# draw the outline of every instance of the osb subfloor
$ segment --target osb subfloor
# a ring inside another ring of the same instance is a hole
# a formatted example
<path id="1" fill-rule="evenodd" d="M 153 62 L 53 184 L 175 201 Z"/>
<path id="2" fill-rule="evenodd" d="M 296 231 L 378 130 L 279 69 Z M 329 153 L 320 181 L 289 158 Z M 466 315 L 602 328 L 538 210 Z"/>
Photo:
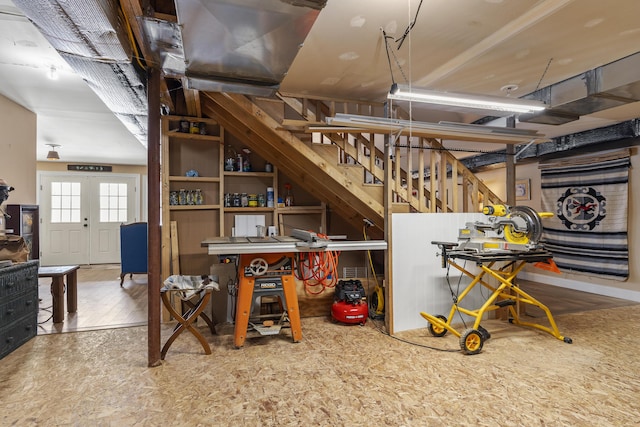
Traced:
<path id="1" fill-rule="evenodd" d="M 569 345 L 549 335 L 494 319 L 483 324 L 493 335 L 479 355 L 462 356 L 457 338 L 449 334 L 441 338 L 430 337 L 426 328 L 401 334 L 399 338 L 443 351 L 417 346 L 383 335 L 370 320 L 364 327 L 337 325 L 322 317 L 303 319 L 303 341 L 293 344 L 286 334 L 248 339 L 243 349 L 234 349 L 231 335 L 213 336 L 201 327 L 214 352 L 206 356 L 196 339 L 186 332 L 176 340 L 161 367 L 147 368 L 147 329 L 143 327 L 38 336 L 0 361 L 0 425 L 30 426 L 370 426 L 636 426 L 640 417 L 640 336 L 637 332 L 640 316 L 637 305 L 558 315 L 555 319 L 562 333 L 575 341 Z M 171 332 L 170 324 L 163 327 L 163 342 Z"/>

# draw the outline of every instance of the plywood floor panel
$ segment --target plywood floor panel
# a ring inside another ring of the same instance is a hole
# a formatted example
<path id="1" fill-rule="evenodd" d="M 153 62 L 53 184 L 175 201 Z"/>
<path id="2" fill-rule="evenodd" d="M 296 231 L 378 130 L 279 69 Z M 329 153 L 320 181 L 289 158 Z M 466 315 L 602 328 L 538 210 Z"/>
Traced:
<path id="1" fill-rule="evenodd" d="M 635 425 L 640 414 L 640 360 L 637 356 L 640 338 L 635 329 L 640 320 L 638 305 L 559 315 L 555 317 L 561 331 L 575 340 L 569 345 L 543 333 L 493 319 L 484 325 L 494 334 L 478 356 L 461 355 L 457 339 L 450 335 L 440 338 L 431 337 L 425 328 L 398 335 L 403 341 L 381 334 L 370 321 L 364 327 L 333 324 L 324 317 L 303 319 L 303 341 L 294 344 L 288 335 L 248 339 L 243 349 L 234 349 L 230 335 L 213 335 L 201 328 L 214 353 L 206 356 L 195 338 L 186 333 L 177 339 L 160 368 L 147 368 L 146 327 L 138 327 L 67 334 L 40 335 L 0 361 L 0 399 L 3 403 L 0 425 L 279 426 L 416 426 L 483 425 L 520 426 Z M 163 325 L 163 342 L 171 332 L 171 325 Z"/>

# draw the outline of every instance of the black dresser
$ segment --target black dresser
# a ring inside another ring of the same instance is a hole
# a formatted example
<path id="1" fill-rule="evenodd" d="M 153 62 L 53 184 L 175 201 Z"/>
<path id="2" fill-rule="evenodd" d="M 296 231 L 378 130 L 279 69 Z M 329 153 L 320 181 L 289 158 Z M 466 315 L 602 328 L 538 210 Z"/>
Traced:
<path id="1" fill-rule="evenodd" d="M 37 332 L 38 298 L 38 261 L 34 260 L 4 268 L 0 268 L 0 360 L 8 354 L 35 336 Z"/>

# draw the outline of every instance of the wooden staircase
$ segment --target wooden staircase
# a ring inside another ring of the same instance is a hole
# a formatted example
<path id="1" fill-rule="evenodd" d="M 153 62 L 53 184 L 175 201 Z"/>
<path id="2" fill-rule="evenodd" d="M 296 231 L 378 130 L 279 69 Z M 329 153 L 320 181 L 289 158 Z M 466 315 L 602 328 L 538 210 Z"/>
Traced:
<path id="1" fill-rule="evenodd" d="M 245 142 L 248 148 L 275 165 L 299 185 L 330 206 L 331 210 L 358 228 L 362 226 L 364 218 L 370 219 L 381 231 L 384 223 L 384 145 L 390 136 L 381 132 L 357 130 L 340 131 L 332 130 L 308 130 L 310 126 L 319 126 L 328 117 L 339 112 L 370 115 L 382 117 L 383 111 L 381 105 L 344 101 L 294 98 L 280 95 L 280 100 L 250 99 L 243 95 L 227 93 L 200 92 L 202 113 L 217 120 L 223 126 Z M 390 163 L 392 174 L 391 188 L 394 211 L 409 212 L 478 212 L 483 204 L 501 203 L 498 197 L 466 168 L 434 138 L 399 137 L 395 142 Z"/>

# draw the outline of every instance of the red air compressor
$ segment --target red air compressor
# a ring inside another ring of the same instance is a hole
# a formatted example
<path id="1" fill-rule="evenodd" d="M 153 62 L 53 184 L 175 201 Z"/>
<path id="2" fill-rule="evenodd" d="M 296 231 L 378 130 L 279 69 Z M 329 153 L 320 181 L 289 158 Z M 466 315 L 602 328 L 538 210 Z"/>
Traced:
<path id="1" fill-rule="evenodd" d="M 351 324 L 359 324 L 364 325 L 368 316 L 368 305 L 366 301 L 366 297 L 364 288 L 362 284 L 359 280 L 339 280 L 335 288 L 334 299 L 331 310 L 332 318 L 339 322 Z"/>

